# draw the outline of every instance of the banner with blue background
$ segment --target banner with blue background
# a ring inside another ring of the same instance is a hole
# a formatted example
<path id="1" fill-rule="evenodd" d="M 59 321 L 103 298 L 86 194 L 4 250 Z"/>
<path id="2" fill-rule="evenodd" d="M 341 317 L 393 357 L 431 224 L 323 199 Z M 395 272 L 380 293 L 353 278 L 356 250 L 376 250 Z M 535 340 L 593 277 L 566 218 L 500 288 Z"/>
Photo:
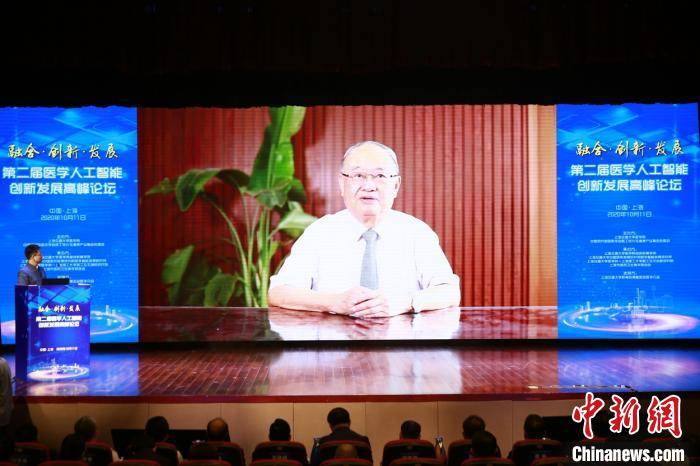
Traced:
<path id="1" fill-rule="evenodd" d="M 700 338 L 700 272 L 700 236 L 698 204 L 698 113 L 696 104 L 557 105 L 557 194 L 559 338 Z"/>

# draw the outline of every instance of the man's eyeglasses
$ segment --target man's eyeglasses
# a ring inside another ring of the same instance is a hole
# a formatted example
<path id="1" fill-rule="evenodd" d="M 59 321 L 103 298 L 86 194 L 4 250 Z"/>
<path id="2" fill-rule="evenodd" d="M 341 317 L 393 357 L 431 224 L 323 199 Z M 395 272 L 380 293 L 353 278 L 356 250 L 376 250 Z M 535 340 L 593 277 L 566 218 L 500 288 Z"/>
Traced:
<path id="1" fill-rule="evenodd" d="M 366 180 L 371 180 L 377 183 L 386 183 L 392 178 L 398 177 L 398 174 L 390 175 L 385 174 L 381 173 L 377 174 L 359 173 L 355 173 L 347 174 L 341 172 L 341 175 L 347 178 L 354 183 L 360 184 Z"/>

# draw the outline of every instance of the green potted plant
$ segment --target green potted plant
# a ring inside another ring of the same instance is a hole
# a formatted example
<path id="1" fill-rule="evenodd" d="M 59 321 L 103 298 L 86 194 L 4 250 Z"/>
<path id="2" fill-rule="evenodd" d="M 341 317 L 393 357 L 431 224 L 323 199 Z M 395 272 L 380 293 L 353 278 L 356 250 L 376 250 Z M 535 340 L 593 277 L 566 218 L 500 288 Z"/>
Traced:
<path id="1" fill-rule="evenodd" d="M 298 237 L 316 218 L 304 212 L 302 205 L 306 200 L 303 184 L 294 175 L 294 154 L 291 139 L 301 128 L 305 113 L 304 106 L 269 107 L 270 121 L 250 175 L 233 168 L 210 168 L 189 170 L 174 180 L 166 178 L 148 191 L 147 195 L 173 195 L 179 208 L 185 213 L 197 200 L 208 203 L 220 216 L 227 226 L 229 237 L 223 241 L 232 248 L 236 271 L 229 274 L 210 262 L 191 244 L 172 253 L 163 264 L 162 281 L 168 288 L 168 300 L 171 305 L 183 305 L 226 306 L 235 298 L 242 304 L 249 307 L 266 307 L 272 260 L 286 236 L 291 239 Z M 206 189 L 216 179 L 239 192 L 242 198 L 243 227 L 239 230 L 217 197 Z"/>

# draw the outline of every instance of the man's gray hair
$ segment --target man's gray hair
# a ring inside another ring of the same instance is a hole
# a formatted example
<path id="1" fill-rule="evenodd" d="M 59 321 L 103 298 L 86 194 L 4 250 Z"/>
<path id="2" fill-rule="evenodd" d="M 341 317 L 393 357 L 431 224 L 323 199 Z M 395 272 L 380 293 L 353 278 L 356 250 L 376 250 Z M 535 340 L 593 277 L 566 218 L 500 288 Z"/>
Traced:
<path id="1" fill-rule="evenodd" d="M 399 173 L 399 166 L 397 156 L 393 149 L 379 142 L 370 140 L 359 142 L 352 145 L 346 150 L 343 156 L 341 163 L 341 168 L 346 158 L 350 156 L 355 150 L 362 146 L 366 145 L 370 145 L 374 146 L 387 153 L 387 155 L 391 158 L 395 165 L 398 173 Z"/>

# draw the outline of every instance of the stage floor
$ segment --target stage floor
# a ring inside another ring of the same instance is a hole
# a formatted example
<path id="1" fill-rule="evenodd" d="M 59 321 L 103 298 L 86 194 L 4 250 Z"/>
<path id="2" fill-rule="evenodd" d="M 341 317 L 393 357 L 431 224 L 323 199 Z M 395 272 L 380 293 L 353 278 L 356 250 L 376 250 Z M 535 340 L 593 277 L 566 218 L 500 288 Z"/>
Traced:
<path id="1" fill-rule="evenodd" d="M 134 325 L 139 327 L 139 342 L 159 344 L 166 342 L 213 342 L 220 343 L 262 341 L 268 342 L 365 341 L 436 341 L 513 340 L 600 339 L 627 340 L 662 339 L 669 340 L 698 338 L 699 318 L 692 315 L 681 315 L 655 309 L 638 310 L 615 307 L 588 307 L 561 309 L 552 306 L 504 307 L 459 307 L 405 314 L 383 319 L 362 319 L 316 312 L 299 311 L 277 308 L 254 308 L 236 307 L 218 308 L 196 307 L 139 307 L 138 323 L 124 315 L 95 311 L 91 313 L 92 340 L 99 342 L 131 342 Z M 14 342 L 15 321 L 7 321 L 2 324 L 2 335 L 5 342 Z"/>
<path id="2" fill-rule="evenodd" d="M 591 339 L 665 339 L 696 338 L 700 320 L 692 315 L 679 315 L 658 309 L 634 310 L 616 307 L 597 307 L 562 309 L 550 306 L 530 306 L 526 307 L 455 307 L 413 314 L 405 314 L 386 319 L 360 319 L 339 315 L 274 308 L 228 308 L 140 307 L 140 342 L 191 341 L 225 342 L 240 341 L 341 341 L 354 340 L 373 341 L 380 340 L 403 341 L 431 340 L 541 340 L 586 338 Z"/>
<path id="3" fill-rule="evenodd" d="M 282 347 L 254 344 L 237 347 L 208 346 L 170 349 L 164 344 L 157 349 L 121 350 L 93 348 L 90 377 L 80 380 L 46 383 L 16 381 L 15 394 L 34 402 L 59 401 L 69 396 L 74 401 L 213 402 L 335 401 L 440 400 L 554 399 L 579 397 L 586 390 L 601 393 L 649 392 L 700 393 L 700 348 L 673 348 L 626 345 L 620 348 L 558 347 L 552 346 L 462 346 L 458 347 L 414 346 L 362 346 L 334 347 L 324 346 Z M 5 353 L 6 358 L 14 367 L 14 356 Z"/>
<path id="4" fill-rule="evenodd" d="M 299 341 L 337 341 L 358 340 L 371 341 L 382 340 L 405 341 L 428 340 L 557 339 L 557 307 L 455 307 L 413 314 L 405 314 L 386 319 L 358 319 L 340 315 L 275 308 L 141 307 L 139 311 L 139 341 L 156 343 L 167 342 Z"/>

